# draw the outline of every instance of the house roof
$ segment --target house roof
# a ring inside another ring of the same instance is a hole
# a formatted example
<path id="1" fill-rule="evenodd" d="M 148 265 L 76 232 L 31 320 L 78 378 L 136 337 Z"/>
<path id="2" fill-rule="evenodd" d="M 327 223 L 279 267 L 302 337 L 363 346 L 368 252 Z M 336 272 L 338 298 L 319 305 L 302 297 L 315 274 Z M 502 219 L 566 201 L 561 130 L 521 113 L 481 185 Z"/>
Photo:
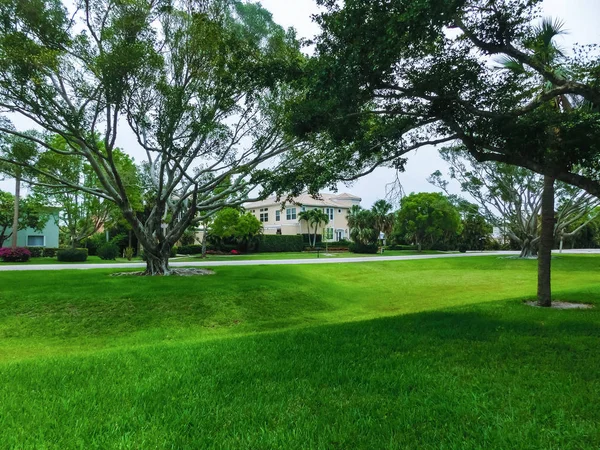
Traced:
<path id="1" fill-rule="evenodd" d="M 328 207 L 349 208 L 353 205 L 361 201 L 361 198 L 348 193 L 338 194 L 326 194 L 328 193 L 319 194 L 320 198 L 315 198 L 307 193 L 305 193 L 293 199 L 291 203 L 301 206 L 316 207 Z M 276 197 L 271 197 L 261 201 L 251 203 L 247 203 L 243 206 L 247 209 L 252 208 L 258 208 L 282 204 L 284 202 L 278 201 Z"/>

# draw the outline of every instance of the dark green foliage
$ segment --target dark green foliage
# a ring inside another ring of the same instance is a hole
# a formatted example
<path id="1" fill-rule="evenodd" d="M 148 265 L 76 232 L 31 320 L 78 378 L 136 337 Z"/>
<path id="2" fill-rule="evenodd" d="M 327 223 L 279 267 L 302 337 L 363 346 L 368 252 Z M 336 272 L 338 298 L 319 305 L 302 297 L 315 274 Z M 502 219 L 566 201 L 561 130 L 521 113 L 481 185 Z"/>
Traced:
<path id="1" fill-rule="evenodd" d="M 460 245 L 459 243 L 458 249 L 460 253 L 465 253 L 469 250 L 470 250 L 469 246 L 467 244 L 461 243 Z"/>
<path id="2" fill-rule="evenodd" d="M 190 255 L 201 254 L 202 250 L 202 245 L 182 245 L 177 248 L 177 253 L 184 255 Z"/>
<path id="3" fill-rule="evenodd" d="M 210 231 L 210 236 L 211 242 L 220 250 L 228 251 L 233 250 L 239 250 L 245 252 L 252 252 L 257 248 L 263 228 L 261 222 L 251 213 L 240 214 L 239 210 L 232 208 L 225 208 L 217 213 L 213 221 Z"/>
<path id="4" fill-rule="evenodd" d="M 394 245 L 389 245 L 385 248 L 388 250 L 392 250 L 397 251 L 395 250 L 406 251 L 413 251 L 418 250 L 418 246 L 413 245 L 409 245 L 393 244 Z"/>
<path id="5" fill-rule="evenodd" d="M 116 244 L 112 243 L 105 243 L 97 248 L 97 255 L 103 260 L 115 260 L 119 255 L 119 248 Z"/>
<path id="6" fill-rule="evenodd" d="M 422 245 L 422 248 L 429 249 L 448 250 L 456 245 L 456 240 L 461 229 L 461 217 L 456 207 L 451 203 L 447 197 L 439 193 L 414 193 L 403 198 L 400 209 L 397 214 L 394 231 L 394 236 L 397 241 L 407 240 Z"/>
<path id="7" fill-rule="evenodd" d="M 311 246 L 314 236 L 313 234 L 304 233 L 300 236 L 302 236 L 303 244 L 306 246 Z M 317 233 L 316 238 L 316 243 L 319 244 L 322 242 L 322 235 Z"/>
<path id="8" fill-rule="evenodd" d="M 305 244 L 301 235 L 263 235 L 259 245 L 258 251 L 263 252 L 298 252 L 303 251 Z"/>
<path id="9" fill-rule="evenodd" d="M 56 257 L 57 253 L 59 249 L 58 248 L 46 247 L 43 250 L 43 257 L 47 257 L 51 258 Z"/>
<path id="10" fill-rule="evenodd" d="M 342 248 L 349 248 L 349 247 L 352 243 L 351 241 L 347 240 L 341 240 L 339 241 L 331 242 L 329 245 L 333 247 Z"/>
<path id="11" fill-rule="evenodd" d="M 44 247 L 27 247 L 31 254 L 31 257 L 42 257 L 44 252 Z"/>
<path id="12" fill-rule="evenodd" d="M 88 254 L 91 256 L 96 256 L 98 247 L 106 243 L 106 233 L 96 233 L 88 238 L 82 241 L 82 246 L 88 249 Z"/>
<path id="13" fill-rule="evenodd" d="M 378 245 L 376 244 L 367 244 L 355 243 L 351 243 L 349 247 L 349 251 L 353 253 L 366 254 L 376 254 L 378 250 Z"/>
<path id="14" fill-rule="evenodd" d="M 65 249 L 59 249 L 56 255 L 58 261 L 65 262 L 82 262 L 86 261 L 88 256 L 88 252 L 86 248 L 78 248 L 76 249 L 69 248 Z"/>

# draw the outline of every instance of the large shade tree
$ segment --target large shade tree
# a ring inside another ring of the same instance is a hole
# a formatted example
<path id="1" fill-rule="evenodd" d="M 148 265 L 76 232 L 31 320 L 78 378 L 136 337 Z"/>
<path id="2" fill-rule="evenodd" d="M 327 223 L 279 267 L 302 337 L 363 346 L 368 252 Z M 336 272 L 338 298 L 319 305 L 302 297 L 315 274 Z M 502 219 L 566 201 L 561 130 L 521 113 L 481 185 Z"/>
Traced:
<path id="1" fill-rule="evenodd" d="M 115 203 L 143 246 L 149 274 L 167 274 L 170 249 L 189 227 L 227 206 L 237 206 L 249 199 L 264 197 L 267 193 L 250 194 L 269 172 L 267 165 L 277 171 L 277 158 L 295 144 L 284 132 L 282 100 L 292 95 L 286 78 L 302 62 L 293 32 L 287 32 L 273 22 L 270 14 L 258 5 L 234 0 L 178 1 L 118 0 L 76 1 L 70 11 L 58 0 L 6 0 L 0 3 L 0 108 L 31 121 L 44 132 L 59 135 L 67 144 L 66 149 L 55 146 L 50 140 L 28 136 L 5 120 L 0 125 L 0 132 L 25 138 L 58 155 L 82 157 L 100 180 L 98 186 L 81 186 L 60 178 L 57 173 L 37 168 L 35 159 L 24 164 L 5 156 L 3 161 L 34 168 L 41 175 L 59 185 L 78 189 Z M 153 202 L 144 215 L 138 214 L 118 164 L 115 151 L 118 137 L 126 133 L 132 137 L 145 156 Z M 224 180 L 230 181 L 227 190 L 217 190 Z"/>
<path id="2" fill-rule="evenodd" d="M 317 162 L 299 152 L 277 184 L 299 190 L 308 183 L 313 191 L 335 179 L 351 180 L 371 172 L 380 165 L 389 165 L 402 171 L 408 151 L 430 144 L 460 143 L 479 161 L 498 161 L 526 168 L 548 176 L 546 201 L 547 223 L 551 222 L 551 180 L 556 179 L 579 187 L 596 196 L 600 196 L 600 110 L 600 57 L 582 46 L 573 56 L 565 56 L 560 65 L 563 76 L 540 49 L 540 28 L 532 18 L 536 17 L 541 0 L 427 0 L 421 1 L 319 0 L 326 10 L 316 18 L 323 31 L 315 40 L 316 55 L 308 66 L 306 96 L 296 105 L 293 126 L 296 133 L 319 144 L 323 150 Z M 576 104 L 587 103 L 585 108 L 556 108 L 556 99 L 568 97 Z M 499 71 L 499 58 L 523 69 L 516 71 Z M 539 261 L 546 274 L 550 266 Z M 546 250 L 544 261 L 549 263 L 549 254 Z"/>

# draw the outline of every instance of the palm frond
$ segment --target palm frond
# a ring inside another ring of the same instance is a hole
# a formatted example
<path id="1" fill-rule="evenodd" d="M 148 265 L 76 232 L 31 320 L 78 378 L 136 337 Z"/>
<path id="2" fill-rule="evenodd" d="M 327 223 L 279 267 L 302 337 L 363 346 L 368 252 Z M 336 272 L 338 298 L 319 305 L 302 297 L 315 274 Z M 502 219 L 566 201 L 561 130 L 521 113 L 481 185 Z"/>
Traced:
<path id="1" fill-rule="evenodd" d="M 522 74 L 526 73 L 525 68 L 522 63 L 511 57 L 504 55 L 494 58 L 494 62 L 499 65 L 496 69 L 504 70 L 508 70 L 514 73 L 518 74 Z"/>

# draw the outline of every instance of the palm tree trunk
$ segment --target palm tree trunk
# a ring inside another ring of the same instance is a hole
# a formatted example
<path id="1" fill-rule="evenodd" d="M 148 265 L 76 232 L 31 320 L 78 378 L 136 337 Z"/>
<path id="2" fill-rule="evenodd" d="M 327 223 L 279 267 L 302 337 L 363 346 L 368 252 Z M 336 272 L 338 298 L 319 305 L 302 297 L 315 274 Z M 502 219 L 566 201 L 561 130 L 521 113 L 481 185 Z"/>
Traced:
<path id="1" fill-rule="evenodd" d="M 549 176 L 544 176 L 544 186 L 542 196 L 542 202 L 541 235 L 539 243 L 538 258 L 538 281 L 537 302 L 539 306 L 546 307 L 551 307 L 551 254 L 554 241 L 554 224 L 555 220 L 554 207 L 555 192 L 554 187 L 555 179 Z"/>
<path id="2" fill-rule="evenodd" d="M 20 192 L 20 186 L 21 180 L 19 171 L 17 171 L 16 176 L 14 208 L 12 231 L 11 248 L 14 249 L 17 247 L 17 243 L 19 223 L 19 214 Z"/>

